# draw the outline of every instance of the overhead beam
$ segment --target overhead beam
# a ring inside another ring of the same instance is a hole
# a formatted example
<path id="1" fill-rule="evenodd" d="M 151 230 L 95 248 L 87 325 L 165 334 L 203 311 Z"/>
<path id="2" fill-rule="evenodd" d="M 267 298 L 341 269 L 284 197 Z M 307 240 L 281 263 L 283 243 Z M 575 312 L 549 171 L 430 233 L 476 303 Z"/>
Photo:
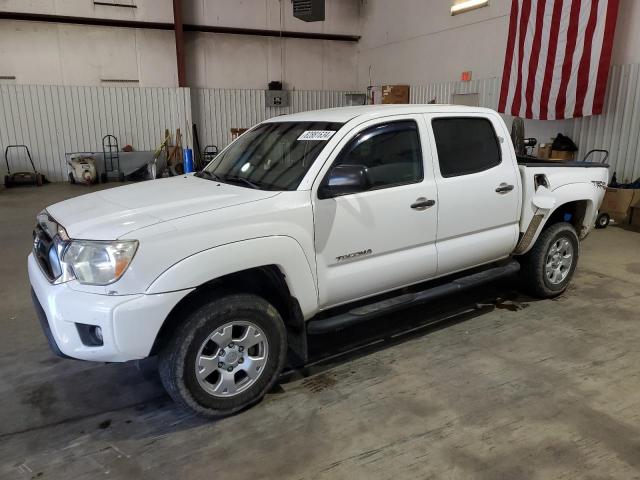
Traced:
<path id="1" fill-rule="evenodd" d="M 83 17 L 29 13 L 0 11 L 0 20 L 14 20 L 51 23 L 82 25 L 146 29 L 171 31 L 175 29 L 175 23 L 150 22 L 142 21 Z M 293 38 L 350 42 L 359 42 L 360 36 L 354 35 L 318 33 L 293 31 L 283 31 L 268 29 L 257 29 L 187 24 L 183 24 L 183 32 L 196 32 L 259 36 Z"/>
<path id="2" fill-rule="evenodd" d="M 185 58 L 184 39 L 183 30 L 182 7 L 182 0 L 173 0 L 174 28 L 176 51 L 176 57 L 178 77 L 178 87 L 186 87 L 187 85 L 185 63 Z"/>

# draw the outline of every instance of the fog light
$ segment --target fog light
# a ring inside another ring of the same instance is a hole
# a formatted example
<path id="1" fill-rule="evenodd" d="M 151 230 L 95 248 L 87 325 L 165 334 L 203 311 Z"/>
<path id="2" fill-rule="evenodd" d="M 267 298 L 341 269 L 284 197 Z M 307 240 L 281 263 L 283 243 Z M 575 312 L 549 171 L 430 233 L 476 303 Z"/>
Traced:
<path id="1" fill-rule="evenodd" d="M 91 325 L 76 323 L 76 327 L 78 331 L 81 341 L 83 345 L 93 347 L 99 346 L 103 346 L 103 336 L 102 331 L 100 326 Z"/>
<path id="2" fill-rule="evenodd" d="M 94 327 L 93 328 L 93 332 L 92 332 L 96 339 L 102 344 L 103 344 L 103 338 L 101 328 L 102 327 L 96 326 Z"/>

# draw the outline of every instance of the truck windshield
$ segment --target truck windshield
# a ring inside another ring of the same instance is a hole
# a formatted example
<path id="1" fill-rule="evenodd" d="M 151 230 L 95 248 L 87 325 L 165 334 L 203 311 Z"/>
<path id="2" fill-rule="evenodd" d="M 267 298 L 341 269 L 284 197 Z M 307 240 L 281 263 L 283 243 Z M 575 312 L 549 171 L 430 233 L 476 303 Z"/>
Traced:
<path id="1" fill-rule="evenodd" d="M 278 123 L 265 123 L 241 135 L 230 147 L 225 150 L 200 172 L 196 175 L 203 178 L 264 190 L 295 190 L 329 139 L 344 124 L 324 122 L 280 122 Z"/>

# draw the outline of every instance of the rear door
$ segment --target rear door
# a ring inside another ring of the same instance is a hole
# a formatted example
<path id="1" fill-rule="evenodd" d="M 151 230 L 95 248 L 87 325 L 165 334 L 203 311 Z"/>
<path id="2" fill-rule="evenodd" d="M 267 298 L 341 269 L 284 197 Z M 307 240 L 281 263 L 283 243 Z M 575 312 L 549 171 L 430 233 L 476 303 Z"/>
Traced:
<path id="1" fill-rule="evenodd" d="M 320 307 L 326 308 L 421 281 L 434 276 L 437 268 L 437 257 L 435 247 L 437 214 L 436 193 L 429 142 L 425 135 L 426 124 L 422 115 L 403 115 L 366 122 L 355 129 L 341 141 L 316 181 L 312 193 Z M 361 165 L 366 167 L 373 185 L 369 190 L 326 199 L 319 198 L 317 191 L 331 168 L 340 165 Z M 430 204 L 423 207 L 420 202 Z"/>
<path id="2" fill-rule="evenodd" d="M 437 235 L 438 265 L 438 275 L 455 272 L 506 257 L 511 253 L 517 242 L 519 229 L 518 223 L 520 204 L 520 177 L 509 147 L 509 138 L 499 117 L 485 114 L 465 113 L 460 115 L 450 114 L 430 114 L 426 116 L 434 149 L 434 162 L 438 196 L 438 230 Z"/>

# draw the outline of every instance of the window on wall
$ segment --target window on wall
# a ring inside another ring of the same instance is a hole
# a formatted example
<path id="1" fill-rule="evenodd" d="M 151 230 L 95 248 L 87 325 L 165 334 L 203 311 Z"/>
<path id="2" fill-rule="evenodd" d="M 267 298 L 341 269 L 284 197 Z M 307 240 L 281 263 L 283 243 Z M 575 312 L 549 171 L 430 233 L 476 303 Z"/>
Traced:
<path id="1" fill-rule="evenodd" d="M 413 121 L 399 121 L 375 126 L 361 132 L 347 145 L 334 165 L 361 165 L 367 168 L 373 189 L 383 188 L 422 181 L 423 175 L 423 165 L 417 124 Z"/>
<path id="2" fill-rule="evenodd" d="M 439 118 L 431 120 L 437 149 L 440 172 L 443 177 L 452 177 L 477 173 L 495 167 L 501 163 L 501 155 L 499 142 L 491 122 L 485 118 Z"/>

